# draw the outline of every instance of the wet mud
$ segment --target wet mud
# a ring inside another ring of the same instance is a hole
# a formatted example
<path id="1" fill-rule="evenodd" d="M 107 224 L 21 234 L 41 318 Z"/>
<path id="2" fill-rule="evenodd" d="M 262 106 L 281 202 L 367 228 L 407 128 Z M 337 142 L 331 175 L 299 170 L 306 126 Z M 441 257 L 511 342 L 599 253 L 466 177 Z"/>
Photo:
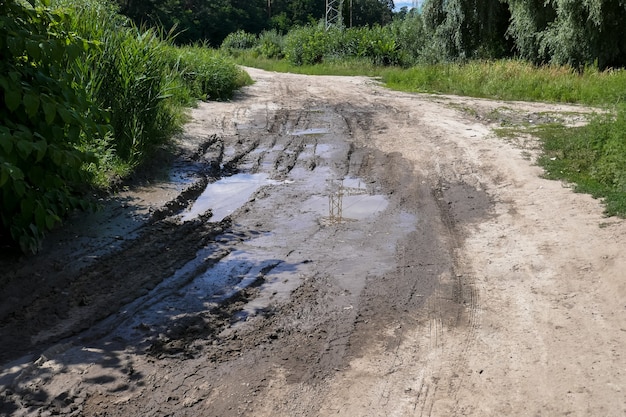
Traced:
<path id="1" fill-rule="evenodd" d="M 113 216 L 120 226 L 74 237 L 62 229 L 40 256 L 4 261 L 0 265 L 2 304 L 0 311 L 0 415 L 60 414 L 65 415 L 255 415 L 260 406 L 258 400 L 272 385 L 277 371 L 285 382 L 324 389 L 327 379 L 347 368 L 350 361 L 365 355 L 372 345 L 397 346 L 410 326 L 432 322 L 441 324 L 464 326 L 475 292 L 458 255 L 464 239 L 464 226 L 489 217 L 493 204 L 489 196 L 474 183 L 426 175 L 400 152 L 388 153 L 374 147 L 372 137 L 386 131 L 378 113 L 385 112 L 393 121 L 398 111 L 382 105 L 367 108 L 344 103 L 302 102 L 299 108 L 254 106 L 242 95 L 238 113 L 226 115 L 220 133 L 212 133 L 216 121 L 200 112 L 180 140 L 180 151 L 166 179 L 153 185 L 160 193 L 138 192 L 143 210 L 133 209 L 134 194 L 108 203 L 109 218 L 96 213 L 89 221 L 108 223 Z M 315 415 L 323 404 L 308 405 L 307 415 Z M 283 405 L 282 414 L 289 415 L 290 405 Z"/>

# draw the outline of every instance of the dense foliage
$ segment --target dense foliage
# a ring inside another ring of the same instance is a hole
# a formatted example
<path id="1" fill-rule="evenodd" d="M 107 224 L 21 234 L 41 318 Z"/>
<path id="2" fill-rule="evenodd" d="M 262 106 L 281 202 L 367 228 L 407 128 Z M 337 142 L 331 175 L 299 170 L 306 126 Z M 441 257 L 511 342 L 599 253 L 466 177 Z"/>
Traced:
<path id="1" fill-rule="evenodd" d="M 106 187 L 113 178 L 126 175 L 176 132 L 183 123 L 183 106 L 192 104 L 194 98 L 209 99 L 228 99 L 234 90 L 248 81 L 236 66 L 214 52 L 200 46 L 181 49 L 173 47 L 171 40 L 153 29 L 141 30 L 117 13 L 117 8 L 103 0 L 89 0 L 78 3 L 68 0 L 50 2 L 6 0 L 0 3 L 0 235 L 3 244 L 13 240 L 25 251 L 36 251 L 45 232 L 58 224 L 69 211 L 89 205 L 83 194 L 94 185 Z"/>
<path id="2" fill-rule="evenodd" d="M 118 0 L 122 12 L 139 24 L 157 25 L 169 30 L 181 31 L 176 40 L 181 43 L 202 41 L 218 47 L 229 34 L 241 30 L 249 33 L 258 34 L 265 30 L 274 30 L 284 33 L 297 26 L 304 26 L 308 24 L 315 24 L 325 17 L 326 5 L 324 0 L 191 0 L 184 1 L 174 0 L 154 0 L 150 1 L 132 0 Z M 393 0 L 345 0 L 344 5 L 344 23 L 348 26 L 384 25 L 392 21 Z"/>
<path id="3" fill-rule="evenodd" d="M 626 19 L 626 2 L 622 0 L 426 0 L 423 7 L 424 24 L 436 48 L 445 59 L 472 58 L 494 58 L 518 56 L 538 64 L 566 64 L 577 67 L 595 63 L 601 68 L 626 66 L 626 33 L 621 29 Z"/>
<path id="4" fill-rule="evenodd" d="M 93 159 L 84 149 L 84 143 L 94 137 L 104 138 L 105 128 L 95 123 L 107 120 L 105 113 L 94 107 L 87 94 L 77 83 L 78 66 L 85 56 L 98 48 L 78 36 L 63 31 L 63 24 L 69 18 L 64 13 L 8 0 L 0 3 L 0 152 L 0 233 L 3 241 L 14 240 L 25 250 L 35 251 L 44 231 L 51 229 L 68 210 L 87 204 L 79 197 L 81 188 L 88 180 L 82 166 Z"/>
<path id="5" fill-rule="evenodd" d="M 396 25 L 396 29 L 401 26 L 398 21 L 412 20 L 411 26 L 417 26 L 413 32 L 395 30 L 394 36 L 401 63 L 432 62 L 478 59 L 522 58 L 537 64 L 565 64 L 578 68 L 593 64 L 601 68 L 626 66 L 626 33 L 621 27 L 626 18 L 626 0 L 423 0 L 420 10 L 393 12 L 393 0 L 344 0 L 341 16 L 344 28 L 357 28 Z M 177 0 L 153 0 L 148 2 L 136 0 L 118 0 L 124 13 L 137 23 L 154 25 L 178 32 L 177 41 L 183 44 L 199 40 L 218 47 L 231 34 L 236 32 L 256 35 L 270 31 L 283 35 L 303 27 L 315 27 L 325 18 L 325 0 L 189 0 L 184 2 Z M 403 44 L 398 35 L 413 37 L 411 42 Z"/>
<path id="6" fill-rule="evenodd" d="M 623 25 L 626 20 L 626 1 L 619 0 L 505 0 L 511 11 L 511 22 L 507 32 L 515 42 L 516 49 L 520 56 L 536 63 L 545 63 L 568 64 L 576 67 L 596 62 L 600 68 L 615 67 L 622 67 L 626 65 L 626 33 L 623 29 Z"/>

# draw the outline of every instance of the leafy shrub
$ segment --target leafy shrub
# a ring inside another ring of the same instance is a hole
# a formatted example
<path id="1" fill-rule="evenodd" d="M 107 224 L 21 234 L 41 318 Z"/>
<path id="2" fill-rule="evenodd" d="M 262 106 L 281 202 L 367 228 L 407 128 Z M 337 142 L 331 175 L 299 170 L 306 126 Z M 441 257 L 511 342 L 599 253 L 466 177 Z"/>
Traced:
<path id="1" fill-rule="evenodd" d="M 254 34 L 248 33 L 242 30 L 238 30 L 238 31 L 228 34 L 224 40 L 221 45 L 221 48 L 227 50 L 236 50 L 251 49 L 255 47 L 257 43 L 257 39 Z"/>
<path id="2" fill-rule="evenodd" d="M 181 51 L 172 46 L 171 36 L 154 30 L 142 31 L 117 14 L 117 7 L 105 0 L 86 0 L 82 2 L 55 0 L 54 5 L 37 6 L 35 1 L 8 0 L 0 2 L 0 236 L 3 242 L 10 240 L 18 243 L 24 251 L 36 251 L 45 232 L 53 227 L 71 210 L 88 206 L 83 193 L 95 183 L 105 187 L 111 179 L 109 172 L 122 176 L 128 174 L 155 149 L 179 130 L 184 119 L 182 106 L 191 104 L 194 98 L 229 98 L 233 90 L 251 81 L 235 65 L 218 56 L 211 56 L 204 47 Z"/>
<path id="3" fill-rule="evenodd" d="M 403 19 L 394 21 L 389 27 L 392 32 L 397 44 L 399 61 L 401 65 L 406 66 L 414 65 L 418 63 L 427 44 L 427 40 L 421 15 L 412 11 Z"/>
<path id="4" fill-rule="evenodd" d="M 256 48 L 259 54 L 265 58 L 274 59 L 282 59 L 284 56 L 283 50 L 284 40 L 283 36 L 279 34 L 275 29 L 270 31 L 265 31 L 260 34 L 257 47 Z"/>
<path id="5" fill-rule="evenodd" d="M 105 120 L 105 115 L 92 105 L 87 94 L 76 82 L 73 69 L 77 62 L 96 47 L 75 35 L 71 35 L 59 29 L 68 18 L 64 13 L 12 0 L 0 2 L 0 131 L 0 235 L 9 237 L 25 251 L 36 251 L 45 232 L 55 226 L 69 210 L 88 205 L 80 196 L 81 187 L 87 182 L 87 173 L 82 169 L 84 164 L 92 160 L 90 155 L 79 148 L 90 137 L 104 137 L 105 128 L 93 122 Z"/>
<path id="6" fill-rule="evenodd" d="M 385 27 L 375 26 L 371 28 L 355 28 L 345 29 L 338 27 L 332 27 L 327 30 L 322 25 L 297 28 L 291 31 L 285 36 L 285 58 L 294 65 L 308 65 L 317 64 L 327 60 L 335 61 L 345 59 L 366 58 L 376 65 L 391 65 L 400 63 L 400 53 L 393 34 L 391 30 Z"/>
<path id="7" fill-rule="evenodd" d="M 370 29 L 364 30 L 361 49 L 364 50 L 364 55 L 372 60 L 375 65 L 397 65 L 399 62 L 399 55 L 395 37 L 389 28 L 385 27 L 375 26 Z"/>
<path id="8" fill-rule="evenodd" d="M 328 40 L 323 25 L 311 26 L 300 27 L 292 30 L 286 35 L 285 42 L 285 58 L 294 65 L 309 65 L 322 62 L 323 58 L 329 50 Z"/>
<path id="9" fill-rule="evenodd" d="M 171 48 L 171 54 L 178 57 L 178 67 L 186 86 L 190 91 L 191 96 L 203 99 L 224 100 L 232 97 L 234 91 L 244 85 L 250 84 L 251 80 L 247 74 L 239 68 L 231 61 L 218 53 L 204 46 L 199 45 L 180 48 Z"/>

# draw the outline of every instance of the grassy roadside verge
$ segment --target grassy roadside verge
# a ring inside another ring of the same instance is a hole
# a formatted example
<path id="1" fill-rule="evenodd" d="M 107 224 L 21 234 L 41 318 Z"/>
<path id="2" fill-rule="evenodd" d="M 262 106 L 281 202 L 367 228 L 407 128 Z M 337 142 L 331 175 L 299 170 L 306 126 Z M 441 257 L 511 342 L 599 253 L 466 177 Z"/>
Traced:
<path id="1" fill-rule="evenodd" d="M 96 189 L 107 190 L 147 161 L 179 131 L 186 119 L 185 107 L 192 105 L 199 99 L 228 99 L 237 88 L 251 82 L 245 73 L 222 53 L 201 46 L 176 48 L 171 35 L 134 26 L 117 12 L 116 4 L 107 0 L 86 0 L 82 2 L 67 0 L 45 0 L 35 1 L 7 0 L 0 3 L 0 140 L 0 248 L 19 246 L 23 252 L 36 252 L 46 232 L 57 226 L 73 210 L 94 207 L 88 196 Z"/>
<path id="2" fill-rule="evenodd" d="M 409 69 L 392 68 L 384 69 L 381 73 L 382 78 L 387 87 L 403 91 L 451 94 L 507 100 L 557 102 L 604 106 L 623 102 L 626 98 L 626 71 L 622 70 L 601 72 L 591 66 L 579 72 L 568 67 L 556 66 L 537 67 L 521 60 L 502 60 L 500 61 L 481 61 L 462 64 L 454 63 L 416 66 Z"/>
<path id="3" fill-rule="evenodd" d="M 579 71 L 566 67 L 551 66 L 537 67 L 520 60 L 488 61 L 426 65 L 420 65 L 405 69 L 394 67 L 381 67 L 358 61 L 325 62 L 318 65 L 296 66 L 284 60 L 276 60 L 259 57 L 249 52 L 242 52 L 234 57 L 238 64 L 281 72 L 290 72 L 317 75 L 365 75 L 379 77 L 388 88 L 400 91 L 460 95 L 512 101 L 537 101 L 589 105 L 602 109 L 607 114 L 591 116 L 588 124 L 580 127 L 568 127 L 562 124 L 549 124 L 537 126 L 530 131 L 521 126 L 506 128 L 509 135 L 519 132 L 531 133 L 540 139 L 543 147 L 543 155 L 537 161 L 545 170 L 547 178 L 573 183 L 575 191 L 586 193 L 603 200 L 607 215 L 626 217 L 626 104 L 626 70 L 599 71 L 592 67 Z"/>

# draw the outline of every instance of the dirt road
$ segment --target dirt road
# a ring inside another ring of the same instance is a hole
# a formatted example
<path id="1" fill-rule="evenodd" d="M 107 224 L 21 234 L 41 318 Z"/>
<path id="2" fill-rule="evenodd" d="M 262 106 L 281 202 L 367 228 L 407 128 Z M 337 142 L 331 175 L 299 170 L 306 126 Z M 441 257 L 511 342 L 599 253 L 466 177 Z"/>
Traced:
<path id="1" fill-rule="evenodd" d="M 40 256 L 0 263 L 0 415 L 135 416 L 555 416 L 626 416 L 626 225 L 622 220 L 603 217 L 601 203 L 541 177 L 542 171 L 532 163 L 537 149 L 532 138 L 499 139 L 491 131 L 496 122 L 519 123 L 561 117 L 574 121 L 583 108 L 398 93 L 386 90 L 370 79 L 355 77 L 316 77 L 248 70 L 257 83 L 244 89 L 232 102 L 199 104 L 179 142 L 179 154 L 167 176 L 158 181 L 143 181 L 121 192 L 98 213 L 73 222 L 50 237 Z"/>

